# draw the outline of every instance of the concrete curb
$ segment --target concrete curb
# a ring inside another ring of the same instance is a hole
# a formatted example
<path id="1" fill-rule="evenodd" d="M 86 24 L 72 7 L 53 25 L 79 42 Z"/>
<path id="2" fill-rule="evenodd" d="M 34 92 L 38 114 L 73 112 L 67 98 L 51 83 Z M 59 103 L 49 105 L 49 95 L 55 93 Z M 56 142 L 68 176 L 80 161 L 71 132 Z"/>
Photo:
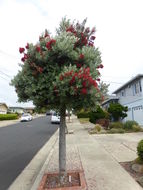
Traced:
<path id="1" fill-rule="evenodd" d="M 43 170 L 44 164 L 45 166 L 45 160 L 47 163 L 47 161 L 50 157 L 53 151 L 55 143 L 57 142 L 58 136 L 58 129 L 54 134 L 49 140 L 39 151 L 21 173 L 10 186 L 8 189 L 9 190 L 33 190 L 37 189 L 34 187 L 38 187 L 35 185 L 40 182 L 38 181 L 41 180 L 41 176 L 43 175 L 43 173 L 41 174 L 41 173 Z"/>

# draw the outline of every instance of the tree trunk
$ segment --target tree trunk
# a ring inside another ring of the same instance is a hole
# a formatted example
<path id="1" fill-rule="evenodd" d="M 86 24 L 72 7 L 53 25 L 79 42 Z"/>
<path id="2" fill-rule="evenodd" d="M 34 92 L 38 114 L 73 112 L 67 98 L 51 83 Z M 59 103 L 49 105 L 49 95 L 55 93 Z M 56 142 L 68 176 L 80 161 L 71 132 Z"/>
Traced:
<path id="1" fill-rule="evenodd" d="M 65 117 L 66 107 L 62 105 L 60 109 L 60 123 L 59 138 L 59 172 L 60 182 L 61 184 L 65 183 L 66 173 L 66 139 L 65 128 L 66 124 L 65 121 Z"/>

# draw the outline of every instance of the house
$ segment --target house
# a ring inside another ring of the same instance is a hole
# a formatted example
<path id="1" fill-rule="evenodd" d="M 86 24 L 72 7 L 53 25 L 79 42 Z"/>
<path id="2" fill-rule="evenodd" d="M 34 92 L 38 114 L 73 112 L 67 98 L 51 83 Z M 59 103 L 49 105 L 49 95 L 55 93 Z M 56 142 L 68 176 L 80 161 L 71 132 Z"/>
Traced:
<path id="1" fill-rule="evenodd" d="M 8 109 L 8 105 L 7 107 L 6 103 L 0 103 L 0 114 L 7 114 Z"/>
<path id="2" fill-rule="evenodd" d="M 104 101 L 102 103 L 102 108 L 106 109 L 107 110 L 111 102 L 112 103 L 118 103 L 119 98 L 115 96 L 108 96 L 108 98 Z"/>
<path id="3" fill-rule="evenodd" d="M 24 109 L 26 113 L 28 113 L 33 114 L 34 112 L 34 107 L 25 107 Z"/>
<path id="4" fill-rule="evenodd" d="M 127 106 L 128 108 L 127 116 L 124 120 L 124 121 L 128 120 L 132 120 L 136 121 L 141 125 L 143 125 L 143 74 L 139 74 L 127 82 L 123 85 L 113 92 L 113 94 L 116 94 L 116 98 L 118 99 L 118 103 L 119 103 L 124 106 Z M 106 106 L 108 106 L 104 104 L 104 108 Z"/>
<path id="5" fill-rule="evenodd" d="M 16 113 L 21 114 L 25 112 L 24 109 L 25 108 L 19 107 L 9 107 L 9 112 L 14 113 Z"/>

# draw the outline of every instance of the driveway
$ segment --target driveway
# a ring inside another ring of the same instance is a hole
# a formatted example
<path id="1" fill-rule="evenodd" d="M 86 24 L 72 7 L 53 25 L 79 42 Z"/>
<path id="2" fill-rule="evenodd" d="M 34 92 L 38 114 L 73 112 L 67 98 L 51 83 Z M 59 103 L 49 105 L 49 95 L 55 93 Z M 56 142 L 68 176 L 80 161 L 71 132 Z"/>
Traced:
<path id="1" fill-rule="evenodd" d="M 124 162 L 133 160 L 138 157 L 136 151 L 138 142 L 142 139 L 143 139 L 143 133 L 141 132 L 139 133 L 135 133 L 117 134 L 108 134 L 92 135 L 93 138 L 98 141 L 98 143 L 102 145 L 107 152 L 110 153 L 110 154 L 113 158 L 119 162 Z"/>

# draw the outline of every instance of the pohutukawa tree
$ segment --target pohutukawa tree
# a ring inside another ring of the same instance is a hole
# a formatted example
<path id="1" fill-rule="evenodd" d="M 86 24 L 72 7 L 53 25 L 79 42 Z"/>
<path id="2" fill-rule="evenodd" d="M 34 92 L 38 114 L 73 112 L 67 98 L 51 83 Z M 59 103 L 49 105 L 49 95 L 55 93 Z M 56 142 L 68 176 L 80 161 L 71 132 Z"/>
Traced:
<path id="1" fill-rule="evenodd" d="M 38 42 L 35 44 L 29 43 L 23 48 L 19 48 L 19 51 L 23 56 L 21 60 L 24 64 L 20 64 L 21 69 L 12 81 L 12 85 L 15 86 L 16 91 L 18 95 L 20 102 L 32 101 L 37 106 L 49 106 L 53 109 L 58 109 L 60 113 L 61 119 L 60 123 L 59 142 L 59 171 L 61 183 L 63 178 L 66 174 L 66 152 L 65 123 L 65 113 L 66 109 L 71 109 L 89 108 L 93 107 L 102 100 L 102 96 L 98 86 L 99 77 L 100 77 L 99 69 L 104 67 L 101 63 L 101 55 L 98 49 L 94 45 L 95 35 L 95 28 L 90 29 L 90 28 L 85 26 L 86 22 L 86 18 L 82 23 L 76 23 L 64 18 L 61 22 L 58 29 L 56 31 L 56 35 L 51 37 L 47 30 L 40 36 Z"/>

